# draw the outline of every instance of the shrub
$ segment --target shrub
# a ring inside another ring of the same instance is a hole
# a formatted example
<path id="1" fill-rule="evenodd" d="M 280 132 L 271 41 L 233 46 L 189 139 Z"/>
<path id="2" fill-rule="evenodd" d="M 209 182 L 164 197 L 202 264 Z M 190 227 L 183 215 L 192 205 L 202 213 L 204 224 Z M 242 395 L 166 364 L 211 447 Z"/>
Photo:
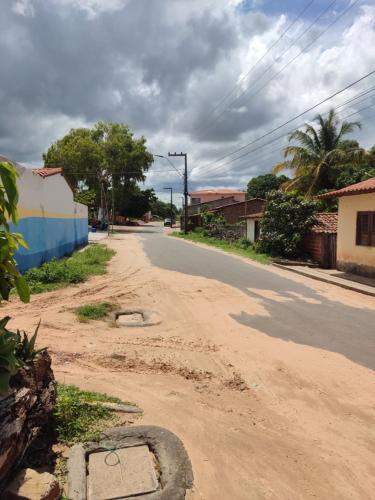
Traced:
<path id="1" fill-rule="evenodd" d="M 67 284 L 76 284 L 85 281 L 89 276 L 106 273 L 106 264 L 114 254 L 114 251 L 102 245 L 95 245 L 83 251 L 77 251 L 69 258 L 65 258 L 58 260 L 54 259 L 41 265 L 40 267 L 27 270 L 24 276 L 33 293 L 37 293 L 63 286 Z"/>
<path id="2" fill-rule="evenodd" d="M 105 302 L 104 303 L 88 304 L 78 307 L 74 311 L 78 318 L 81 322 L 85 322 L 89 320 L 99 320 L 105 318 L 110 311 L 113 310 L 113 305 L 109 303 Z"/>
<path id="3" fill-rule="evenodd" d="M 303 250 L 302 247 L 304 237 L 314 223 L 314 214 L 316 210 L 316 203 L 301 198 L 293 193 L 289 193 L 274 191 L 268 195 L 264 214 L 261 224 L 261 236 L 257 246 L 258 251 L 276 256 L 297 257 L 301 255 Z"/>

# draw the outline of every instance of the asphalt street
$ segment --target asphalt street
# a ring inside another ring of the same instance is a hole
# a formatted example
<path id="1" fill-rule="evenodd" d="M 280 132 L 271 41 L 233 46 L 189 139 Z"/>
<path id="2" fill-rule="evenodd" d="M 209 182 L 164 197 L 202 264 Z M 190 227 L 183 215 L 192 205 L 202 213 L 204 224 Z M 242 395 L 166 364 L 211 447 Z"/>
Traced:
<path id="1" fill-rule="evenodd" d="M 250 296 L 261 300 L 269 315 L 253 315 L 243 312 L 231 317 L 240 323 L 256 329 L 270 336 L 342 354 L 351 360 L 374 370 L 375 366 L 375 315 L 373 310 L 349 306 L 327 298 L 317 292 L 309 283 L 308 277 L 303 284 L 270 271 L 266 266 L 254 265 L 250 260 L 246 262 L 231 255 L 200 247 L 179 239 L 162 234 L 161 229 L 156 226 L 152 226 L 139 234 L 146 253 L 152 264 L 161 268 L 185 274 L 213 279 L 239 289 Z M 275 300 L 264 297 L 263 290 L 272 292 L 285 300 Z"/>

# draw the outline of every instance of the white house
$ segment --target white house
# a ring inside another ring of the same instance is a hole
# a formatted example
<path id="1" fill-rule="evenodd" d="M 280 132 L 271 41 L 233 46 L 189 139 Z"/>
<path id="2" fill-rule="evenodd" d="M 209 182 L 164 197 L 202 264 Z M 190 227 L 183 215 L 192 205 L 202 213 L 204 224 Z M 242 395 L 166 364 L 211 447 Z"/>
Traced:
<path id="1" fill-rule="evenodd" d="M 59 168 L 43 168 L 29 169 L 10 161 L 4 157 L 0 156 L 0 162 L 11 163 L 16 169 L 19 175 L 18 185 L 19 195 L 18 211 L 20 216 L 18 225 L 11 224 L 12 231 L 21 233 L 28 244 L 30 249 L 20 248 L 15 255 L 19 269 L 23 272 L 55 257 L 58 258 L 71 253 L 75 248 L 88 244 L 88 211 L 87 206 L 74 202 L 72 190 L 63 175 L 63 170 Z"/>

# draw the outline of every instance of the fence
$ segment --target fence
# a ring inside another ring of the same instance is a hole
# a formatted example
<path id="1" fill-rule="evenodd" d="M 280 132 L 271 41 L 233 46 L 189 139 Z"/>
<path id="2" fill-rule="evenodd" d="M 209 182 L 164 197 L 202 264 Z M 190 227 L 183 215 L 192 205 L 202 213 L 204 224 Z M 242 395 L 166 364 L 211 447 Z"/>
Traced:
<path id="1" fill-rule="evenodd" d="M 211 225 L 206 229 L 209 236 L 215 238 L 227 241 L 232 242 L 238 241 L 246 237 L 246 224 L 241 224 L 239 225 Z"/>

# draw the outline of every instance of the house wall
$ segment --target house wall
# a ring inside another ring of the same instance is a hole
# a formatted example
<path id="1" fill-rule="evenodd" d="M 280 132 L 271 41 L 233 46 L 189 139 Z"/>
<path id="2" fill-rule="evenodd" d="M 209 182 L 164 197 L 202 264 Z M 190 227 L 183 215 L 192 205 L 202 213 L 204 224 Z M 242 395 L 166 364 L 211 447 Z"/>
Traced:
<path id="1" fill-rule="evenodd" d="M 88 210 L 86 206 L 73 201 L 73 193 L 62 175 L 56 175 L 44 178 L 33 172 L 17 165 L 16 167 L 20 175 L 18 182 L 19 196 L 18 210 L 19 214 L 19 221 L 17 225 L 11 224 L 12 231 L 21 233 L 28 244 L 30 249 L 20 248 L 16 254 L 16 261 L 21 272 L 36 266 L 55 257 L 58 258 L 70 253 L 76 248 L 88 243 Z"/>
<path id="2" fill-rule="evenodd" d="M 243 216 L 262 212 L 264 209 L 265 201 L 260 199 L 253 199 L 246 201 L 237 203 L 225 206 L 215 210 L 215 212 L 222 213 L 224 216 L 227 224 L 235 224 L 241 221 Z"/>
<path id="3" fill-rule="evenodd" d="M 220 199 L 220 198 L 223 199 L 227 198 L 234 197 L 234 200 L 239 202 L 245 200 L 246 194 L 245 192 L 241 193 L 232 193 L 228 192 L 227 194 L 211 193 L 203 193 L 201 194 L 197 192 L 197 194 L 193 195 L 191 199 L 192 202 L 199 199 L 201 201 L 195 201 L 194 205 L 198 203 L 202 204 Z"/>
<path id="4" fill-rule="evenodd" d="M 375 211 L 375 193 L 370 193 L 366 194 L 339 197 L 338 222 L 337 259 L 337 267 L 342 270 L 354 272 L 375 277 L 375 247 L 371 247 L 356 245 L 356 224 L 358 211 Z"/>

